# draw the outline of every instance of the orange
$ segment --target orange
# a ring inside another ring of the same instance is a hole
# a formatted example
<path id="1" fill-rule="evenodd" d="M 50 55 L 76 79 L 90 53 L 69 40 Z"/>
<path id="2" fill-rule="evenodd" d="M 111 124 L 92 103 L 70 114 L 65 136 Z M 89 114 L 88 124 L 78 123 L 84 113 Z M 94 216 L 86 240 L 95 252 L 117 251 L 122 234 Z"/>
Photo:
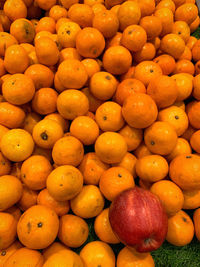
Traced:
<path id="1" fill-rule="evenodd" d="M 143 83 L 140 81 L 136 79 L 132 78 L 128 78 L 126 79 L 125 79 L 121 82 L 118 85 L 115 95 L 115 99 L 118 104 L 123 105 L 124 102 L 127 97 L 135 93 L 146 93 L 146 89 Z"/>
<path id="2" fill-rule="evenodd" d="M 59 58 L 59 52 L 58 48 L 56 44 L 51 38 L 47 37 L 41 37 L 35 41 L 35 50 L 37 58 L 40 64 L 46 65 L 49 66 L 55 65 L 58 62 Z"/>
<path id="3" fill-rule="evenodd" d="M 181 101 L 187 99 L 190 95 L 192 93 L 193 85 L 192 79 L 184 73 L 179 73 L 172 76 L 171 77 L 175 80 L 178 90 L 178 96 L 176 100 L 177 101 Z"/>
<path id="4" fill-rule="evenodd" d="M 4 11 L 6 16 L 12 21 L 13 21 L 20 18 L 26 18 L 27 14 L 27 8 L 23 1 L 21 0 L 6 0 L 4 5 L 3 8 Z M 15 7 L 13 10 L 13 6 Z"/>
<path id="5" fill-rule="evenodd" d="M 127 26 L 131 25 L 138 24 L 141 17 L 141 10 L 139 4 L 135 2 L 131 1 L 127 1 L 123 3 L 122 3 L 120 7 L 119 8 L 118 13 L 118 17 L 120 25 L 120 29 L 123 31 Z"/>
<path id="6" fill-rule="evenodd" d="M 83 182 L 83 177 L 80 171 L 76 168 L 72 166 L 68 165 L 64 165 L 56 168 L 51 172 L 47 178 L 46 185 L 49 193 L 55 200 L 60 201 L 65 201 L 73 198 L 82 190 Z"/>
<path id="7" fill-rule="evenodd" d="M 184 198 L 183 192 L 181 190 L 176 184 L 171 181 L 166 180 L 162 180 L 155 183 L 151 186 L 150 191 L 154 194 L 158 196 L 158 197 L 161 201 L 169 217 L 175 214 L 183 208 Z"/>
<path id="8" fill-rule="evenodd" d="M 108 48 L 105 52 L 103 56 L 103 65 L 104 69 L 112 74 L 116 75 L 120 75 L 126 73 L 131 66 L 132 62 L 132 58 L 131 54 L 128 49 L 123 46 L 119 45 L 117 46 L 112 46 Z M 131 2 L 129 1 L 128 1 L 124 3 Z"/>
<path id="9" fill-rule="evenodd" d="M 179 35 L 185 42 L 186 43 L 188 42 L 190 35 L 190 29 L 188 25 L 185 21 L 178 21 L 174 22 L 172 30 L 172 33 Z"/>
<path id="10" fill-rule="evenodd" d="M 0 151 L 0 176 L 9 174 L 11 170 L 11 162 L 5 157 L 4 156 Z"/>
<path id="11" fill-rule="evenodd" d="M 200 141 L 199 137 L 200 139 L 200 130 L 199 130 L 195 132 L 194 132 L 191 137 L 190 139 L 190 143 L 193 150 L 194 150 L 198 153 L 200 153 L 200 144 L 199 139 Z"/>
<path id="12" fill-rule="evenodd" d="M 93 75 L 101 70 L 100 65 L 99 65 L 97 60 L 88 58 L 87 58 L 83 60 L 82 61 L 82 62 L 88 74 L 88 78 L 91 78 Z"/>
<path id="13" fill-rule="evenodd" d="M 195 32 L 198 28 L 200 23 L 200 18 L 198 15 L 195 20 L 189 25 L 190 31 L 191 33 Z"/>
<path id="14" fill-rule="evenodd" d="M 95 116 L 95 119 L 101 130 L 106 131 L 118 131 L 122 128 L 124 124 L 124 120 L 122 116 L 122 109 L 120 105 L 116 103 L 111 101 L 108 101 L 104 103 L 97 108 Z"/>
<path id="15" fill-rule="evenodd" d="M 156 10 L 162 8 L 169 8 L 174 14 L 175 10 L 175 7 L 176 9 L 175 4 L 173 0 L 162 0 L 157 2 L 159 3 L 156 5 Z"/>
<path id="16" fill-rule="evenodd" d="M 188 214 L 182 210 L 180 210 L 174 215 L 169 218 L 168 219 L 168 230 L 167 234 L 166 239 L 170 244 L 177 246 L 184 246 L 190 243 L 193 238 L 194 234 L 194 226 L 192 221 Z"/>
<path id="17" fill-rule="evenodd" d="M 156 17 L 160 18 L 162 25 L 162 31 L 160 35 L 161 36 L 163 37 L 164 36 L 167 34 L 168 34 L 172 31 L 174 20 L 174 15 L 171 9 L 166 7 L 162 7 L 164 8 L 157 9 L 154 14 Z"/>
<path id="18" fill-rule="evenodd" d="M 194 97 L 196 100 L 200 100 L 200 74 L 199 74 L 195 76 L 193 80 L 193 87 L 194 85 L 192 93 Z"/>
<path id="19" fill-rule="evenodd" d="M 69 250 L 69 248 L 63 244 L 59 242 L 53 242 L 53 243 L 42 251 L 42 255 L 43 255 L 45 261 L 47 261 L 53 254 L 63 251 Z"/>
<path id="20" fill-rule="evenodd" d="M 110 10 L 103 10 L 95 14 L 95 15 L 92 22 L 92 26 L 97 29 L 102 33 L 105 38 L 110 38 L 114 36 L 117 32 L 119 27 L 119 21 L 117 15 L 118 14 L 116 14 Z"/>
<path id="21" fill-rule="evenodd" d="M 24 248 L 20 248 L 7 259 L 4 265 L 5 267 L 9 267 L 22 266 L 26 264 L 27 264 L 27 262 L 33 266 L 42 267 L 44 262 L 44 261 L 43 257 L 39 251 L 34 250 L 23 247 Z"/>
<path id="22" fill-rule="evenodd" d="M 200 230 L 199 226 L 200 214 L 200 209 L 198 209 L 200 208 L 196 209 L 193 215 L 193 219 L 195 230 L 195 234 L 198 240 L 200 240 Z"/>
<path id="23" fill-rule="evenodd" d="M 118 238 L 115 235 L 111 227 L 109 220 L 109 208 L 105 209 L 95 218 L 94 225 L 94 229 L 96 234 L 101 241 L 112 244 L 116 244 L 120 242 Z"/>
<path id="24" fill-rule="evenodd" d="M 178 20 L 184 21 L 188 24 L 190 24 L 195 20 L 198 15 L 198 9 L 196 5 L 191 3 L 186 3 L 182 5 L 177 8 L 175 12 L 175 18 L 176 22 Z"/>
<path id="25" fill-rule="evenodd" d="M 29 208 L 34 205 L 36 205 L 37 199 L 37 195 L 38 195 L 37 191 L 32 190 L 30 189 L 25 185 L 23 185 L 23 189 L 22 196 L 20 199 L 18 203 L 18 207 L 20 207 L 20 210 L 23 211 L 27 210 Z"/>
<path id="26" fill-rule="evenodd" d="M 34 147 L 34 143 L 31 135 L 26 131 L 22 129 L 13 129 L 9 131 L 3 136 L 3 137 L 1 141 L 1 150 L 2 152 L 6 157 L 7 158 L 12 161 L 18 162 L 22 161 L 26 159 L 32 154 Z"/>
<path id="27" fill-rule="evenodd" d="M 199 117 L 198 113 L 199 115 L 199 110 L 200 102 L 198 101 L 196 101 L 191 107 L 189 111 L 188 110 L 188 115 L 189 121 L 192 127 L 197 128 L 195 129 L 200 129 L 200 124 Z"/>
<path id="28" fill-rule="evenodd" d="M 60 219 L 60 223 L 59 227 L 58 238 L 67 246 L 72 247 L 74 248 L 79 247 L 87 240 L 89 232 L 88 224 L 81 218 L 77 216 L 70 214 L 69 214 L 62 216 Z"/>
<path id="29" fill-rule="evenodd" d="M 137 51 L 133 56 L 133 60 L 138 63 L 144 61 L 153 60 L 156 54 L 156 50 L 155 45 L 150 42 L 146 42 L 148 43 L 145 43 L 141 50 Z"/>
<path id="30" fill-rule="evenodd" d="M 6 50 L 4 60 L 4 65 L 6 70 L 11 74 L 19 73 L 23 73 L 28 67 L 29 65 L 29 60 L 28 55 L 26 51 L 22 46 L 16 44 L 9 46 Z"/>
<path id="31" fill-rule="evenodd" d="M 73 89 L 68 89 L 70 90 L 66 90 L 59 95 L 57 99 L 57 109 L 61 116 L 65 118 L 66 119 L 72 120 L 79 116 L 83 116 L 84 115 L 88 112 L 89 108 L 89 102 L 87 97 L 83 92 Z"/>
<path id="32" fill-rule="evenodd" d="M 176 64 L 176 66 L 173 73 L 175 74 L 178 73 L 190 73 L 188 74 L 194 75 L 195 71 L 195 67 L 193 63 L 189 60 L 185 59 L 180 59 L 182 60 L 178 60 Z"/>
<path id="33" fill-rule="evenodd" d="M 32 100 L 32 109 L 36 112 L 42 115 L 44 115 L 52 113 L 56 111 L 56 104 L 58 95 L 56 91 L 54 89 L 50 88 L 42 88 L 38 90 L 37 91 Z"/>
<path id="34" fill-rule="evenodd" d="M 161 75 L 159 76 L 151 79 L 151 80 L 147 88 L 147 94 L 151 96 L 152 98 L 156 103 L 159 108 L 163 108 L 169 106 L 173 104 L 177 98 L 178 94 L 178 90 L 176 84 L 176 83 L 172 78 L 165 75 Z"/>
<path id="35" fill-rule="evenodd" d="M 146 42 L 147 40 L 147 34 L 143 27 L 138 25 L 131 25 L 127 27 L 126 27 L 122 35 L 121 44 L 131 51 L 135 52 L 140 51 Z"/>
<path id="36" fill-rule="evenodd" d="M 18 42 L 21 43 L 32 43 L 33 39 L 34 41 L 35 34 L 35 30 L 33 25 L 29 20 L 22 18 L 14 20 L 10 27 L 10 34 L 15 37 Z"/>
<path id="37" fill-rule="evenodd" d="M 22 181 L 29 189 L 36 190 L 40 190 L 46 187 L 46 180 L 48 176 L 51 172 L 52 171 L 52 167 L 49 161 L 43 156 L 38 155 L 34 155 L 25 160 L 22 165 L 21 170 L 21 177 Z"/>
<path id="38" fill-rule="evenodd" d="M 125 140 L 119 133 L 113 132 L 104 132 L 98 137 L 95 143 L 95 151 L 98 157 L 104 162 L 110 164 L 115 163 L 119 163 L 125 155 L 127 151 L 127 145 Z"/>
<path id="39" fill-rule="evenodd" d="M 77 116 L 72 122 L 70 126 L 70 131 L 71 135 L 75 137 L 81 141 L 84 145 L 90 145 L 94 144 L 96 140 L 99 135 L 99 127 L 97 123 L 93 119 L 88 117 L 89 116 Z"/>
<path id="40" fill-rule="evenodd" d="M 41 120 L 37 123 L 36 124 L 33 129 L 32 135 L 35 142 L 39 147 L 47 149 L 52 148 L 56 142 L 58 140 L 63 137 L 63 130 L 61 126 L 58 122 L 50 120 L 51 119 L 45 119 Z"/>
<path id="41" fill-rule="evenodd" d="M 64 61 L 64 60 L 71 59 L 76 59 L 81 61 L 82 58 L 77 51 L 76 48 L 72 47 L 66 47 L 68 48 L 63 48 L 60 52 L 59 64 L 60 63 Z"/>
<path id="42" fill-rule="evenodd" d="M 13 45 L 18 43 L 18 42 L 15 37 L 10 34 L 6 32 L 0 32 L 0 55 L 2 58 L 5 54 L 5 52 L 9 46 Z"/>
<path id="43" fill-rule="evenodd" d="M 103 172 L 109 168 L 109 165 L 101 161 L 98 157 L 94 152 L 91 152 L 84 155 L 83 159 L 78 167 L 81 172 L 83 176 L 84 182 L 86 184 L 98 185 L 100 178 Z"/>
<path id="44" fill-rule="evenodd" d="M 133 267 L 134 266 L 149 267 L 153 267 L 155 266 L 154 261 L 150 253 L 139 253 L 132 249 L 131 250 L 127 247 L 125 247 L 119 251 L 117 258 L 117 267 L 129 267 L 131 263 Z"/>
<path id="45" fill-rule="evenodd" d="M 89 5 L 85 4 L 80 4 L 78 3 L 71 6 L 68 11 L 68 17 L 73 21 L 80 25 L 83 28 L 87 27 L 91 27 L 94 15 L 92 8 Z"/>
<path id="46" fill-rule="evenodd" d="M 140 144 L 143 138 L 143 133 L 141 129 L 137 129 L 129 126 L 130 125 L 125 125 L 119 132 L 124 138 L 127 144 L 128 150 L 128 151 L 132 151 L 136 149 Z"/>
<path id="47" fill-rule="evenodd" d="M 35 93 L 35 87 L 33 82 L 30 78 L 23 74 L 19 73 L 20 74 L 16 74 L 12 75 L 3 83 L 2 88 L 3 98 L 4 96 L 5 100 L 12 104 L 17 105 L 21 105 L 29 102 L 33 97 Z"/>
<path id="48" fill-rule="evenodd" d="M 88 75 L 84 66 L 79 60 L 73 59 L 67 59 L 69 60 L 65 60 L 59 65 L 58 70 L 58 77 L 62 85 L 66 88 L 74 88 L 78 89 L 82 88 L 85 84 L 88 78 Z"/>
<path id="49" fill-rule="evenodd" d="M 44 264 L 43 267 L 49 267 L 58 266 L 67 267 L 71 265 L 71 266 L 84 267 L 83 261 L 82 260 L 80 256 L 74 252 L 68 249 L 66 250 L 62 250 L 57 253 L 53 253 L 52 256 L 49 257 Z M 66 260 L 67 258 L 67 262 Z"/>
<path id="50" fill-rule="evenodd" d="M 156 182 L 166 177 L 168 173 L 168 164 L 165 158 L 159 155 L 147 155 L 149 156 L 145 156 L 137 160 L 136 165 L 136 170 L 137 176 L 143 180 L 145 180 L 151 182 Z"/>
<path id="51" fill-rule="evenodd" d="M 0 212 L 0 218 L 1 222 L 0 229 L 0 238 L 1 236 L 0 248 L 1 250 L 4 249 L 8 248 L 11 244 L 15 241 L 16 237 L 17 222 L 13 216 L 11 214 L 3 212 Z"/>
<path id="52" fill-rule="evenodd" d="M 140 129 L 145 128 L 149 126 L 156 120 L 158 112 L 156 104 L 152 98 L 148 95 L 140 93 L 135 93 L 126 98 L 123 104 L 122 110 L 122 114 L 125 120 L 128 124 L 129 126 Z"/>
<path id="53" fill-rule="evenodd" d="M 61 0 L 61 2 L 62 6 L 66 8 L 67 9 L 71 8 L 69 7 L 76 3 L 78 3 L 78 0 L 69 0 L 71 1 L 65 0 Z"/>
<path id="54" fill-rule="evenodd" d="M 9 128 L 15 128 L 22 127 L 23 123 L 25 119 L 25 113 L 22 108 L 18 107 L 7 102 L 1 102 L 0 105 L 0 124 Z"/>
<path id="55" fill-rule="evenodd" d="M 163 73 L 163 75 L 167 75 L 171 74 L 174 70 L 176 65 L 175 59 L 171 56 L 167 54 L 163 54 L 155 58 L 154 59 L 153 61 L 158 64 L 161 68 Z"/>
<path id="56" fill-rule="evenodd" d="M 93 96 L 100 100 L 107 100 L 111 98 L 114 94 L 117 88 L 117 81 L 115 77 L 111 74 L 109 72 L 101 71 L 99 72 L 97 72 L 91 77 L 89 85 L 89 89 Z"/>
<path id="57" fill-rule="evenodd" d="M 192 154 L 182 154 L 173 159 L 170 164 L 169 173 L 170 177 L 181 189 L 186 190 L 190 190 L 199 189 L 200 187 L 200 180 L 199 176 L 198 169 L 200 158 L 198 155 Z M 181 168 L 181 170 L 179 166 L 183 166 Z"/>
<path id="58" fill-rule="evenodd" d="M 177 143 L 174 149 L 171 153 L 166 156 L 166 159 L 169 161 L 173 160 L 176 157 L 182 154 L 190 154 L 192 150 L 191 151 L 191 147 L 189 143 L 186 139 L 182 138 L 179 137 L 177 141 Z"/>
<path id="59" fill-rule="evenodd" d="M 25 121 L 24 119 L 23 129 L 30 133 L 31 134 L 32 134 L 34 126 L 41 120 L 41 116 L 38 114 L 33 112 L 29 112 L 31 113 L 26 114 Z"/>
<path id="60" fill-rule="evenodd" d="M 94 265 L 98 266 L 99 265 L 102 267 L 107 267 L 107 266 L 111 267 L 115 267 L 115 256 L 113 251 L 111 247 L 107 244 L 101 241 L 92 241 L 84 246 L 81 250 L 80 255 L 84 262 L 85 266 L 90 267 L 94 266 Z"/>
<path id="61" fill-rule="evenodd" d="M 76 41 L 76 46 L 78 53 L 82 56 L 86 58 L 96 58 L 100 56 L 103 51 L 105 47 L 105 40 L 103 35 L 100 31 L 95 28 L 89 27 L 87 27 L 83 29 L 77 34 Z"/>
<path id="62" fill-rule="evenodd" d="M 144 134 L 144 140 L 147 147 L 151 152 L 157 154 L 162 155 L 166 155 L 172 152 L 176 145 L 177 141 L 177 135 L 175 129 L 168 122 L 158 121 L 153 123 L 150 127 L 146 128 Z"/>
<path id="63" fill-rule="evenodd" d="M 181 56 L 184 51 L 185 47 L 185 43 L 183 39 L 178 35 L 173 33 L 171 33 L 164 36 L 161 41 L 161 45 L 160 47 L 162 51 L 163 52 L 168 54 L 172 56 L 176 59 L 177 59 Z"/>
<path id="64" fill-rule="evenodd" d="M 184 200 L 183 209 L 195 209 L 199 207 L 200 205 L 199 197 L 200 195 L 200 190 L 188 190 L 184 191 L 183 189 Z"/>
<path id="65" fill-rule="evenodd" d="M 54 77 L 54 73 L 48 67 L 41 64 L 34 64 L 30 66 L 26 69 L 26 70 L 24 74 L 28 76 L 33 80 L 35 87 L 36 91 L 37 90 L 41 88 L 50 88 L 53 84 Z"/>
<path id="66" fill-rule="evenodd" d="M 63 7 L 59 5 L 54 5 L 54 7 L 53 5 L 49 11 L 49 16 L 55 20 L 56 21 L 57 21 L 61 18 L 66 18 L 67 16 L 67 10 Z"/>
<path id="67" fill-rule="evenodd" d="M 121 161 L 121 162 L 114 164 L 112 164 L 112 166 L 125 168 L 127 170 L 132 174 L 133 178 L 136 178 L 136 172 L 135 168 L 137 160 L 137 158 L 132 154 L 128 152 L 127 152 Z"/>
<path id="68" fill-rule="evenodd" d="M 84 152 L 83 144 L 75 137 L 71 136 L 66 136 L 61 138 L 54 144 L 52 152 L 52 156 L 54 161 L 57 165 L 65 165 L 70 164 L 68 165 L 78 166 L 83 158 Z"/>
<path id="69" fill-rule="evenodd" d="M 191 49 L 192 53 L 192 57 L 195 62 L 199 61 L 200 60 L 199 53 L 198 54 L 200 43 L 198 39 L 196 43 L 195 41 L 195 43 Z"/>
<path id="70" fill-rule="evenodd" d="M 119 46 L 121 44 L 122 34 L 122 33 L 118 31 L 113 37 L 106 40 L 106 49 L 107 49 L 112 46 Z"/>
<path id="71" fill-rule="evenodd" d="M 188 118 L 186 112 L 180 108 L 172 105 L 172 106 L 159 111 L 158 116 L 158 120 L 161 121 L 167 122 L 173 126 L 176 131 L 177 135 L 177 136 L 181 136 L 186 130 L 188 127 Z"/>
<path id="72" fill-rule="evenodd" d="M 183 53 L 180 57 L 179 60 L 183 59 L 192 60 L 192 54 L 191 49 L 187 46 L 185 46 L 185 49 Z"/>
<path id="73" fill-rule="evenodd" d="M 63 129 L 64 133 L 65 132 L 68 130 L 69 126 L 69 122 L 62 117 L 59 113 L 52 113 L 50 114 L 44 117 L 46 118 L 43 119 L 49 119 L 55 121 L 59 123 Z"/>
<path id="74" fill-rule="evenodd" d="M 69 22 L 63 23 L 59 28 L 57 32 L 58 38 L 59 41 L 63 48 L 71 48 L 75 47 L 77 34 L 81 31 L 81 30 L 80 26 L 77 23 L 70 21 Z"/>
<path id="75" fill-rule="evenodd" d="M 27 248 L 36 249 L 41 249 L 45 248 L 51 244 L 55 239 L 57 235 L 59 226 L 59 222 L 57 214 L 51 209 L 47 207 L 40 205 L 35 205 L 30 208 L 24 212 L 19 221 L 17 227 L 17 231 L 18 237 L 22 244 L 24 244 Z"/>
<path id="76" fill-rule="evenodd" d="M 121 192 L 127 189 L 132 188 L 135 186 L 134 178 L 133 177 L 129 171 L 122 167 L 112 167 L 102 173 L 99 183 L 99 187 L 102 193 L 109 201 L 113 201 Z"/>
<path id="77" fill-rule="evenodd" d="M 101 0 L 93 2 L 93 0 L 84 0 L 85 5 L 86 4 L 89 4 L 86 2 L 91 1 L 94 3 L 91 5 L 90 4 L 88 5 L 92 6 L 92 9 L 94 13 L 95 16 L 98 12 L 105 11 L 106 9 L 105 5 L 102 3 L 105 2 Z"/>
<path id="78" fill-rule="evenodd" d="M 152 61 L 142 61 L 144 62 L 140 62 L 135 68 L 134 77 L 135 78 L 141 81 L 146 86 L 148 86 L 149 83 L 152 78 L 157 77 L 161 75 L 162 75 L 162 70 L 160 66 L 156 63 Z"/>
<path id="79" fill-rule="evenodd" d="M 160 18 L 155 16 L 144 16 L 140 21 L 140 26 L 145 30 L 147 35 L 147 39 L 150 40 L 154 39 L 154 38 L 159 36 L 162 30 L 162 23 Z"/>
<path id="80" fill-rule="evenodd" d="M 23 246 L 17 241 L 16 241 L 13 243 L 7 248 L 0 251 L 0 266 L 3 267 L 8 258 L 13 254 L 19 249 Z"/>
<path id="81" fill-rule="evenodd" d="M 1 102 L 0 105 L 0 123 L 2 127 L 16 128 L 21 127 L 24 121 L 25 117 L 25 113 L 22 108 L 18 107 L 7 102 Z M 2 132 L 5 132 L 5 128 L 4 131 Z"/>
<path id="82" fill-rule="evenodd" d="M 67 201 L 57 201 L 51 196 L 46 188 L 42 190 L 41 190 L 37 196 L 37 204 L 40 205 L 46 206 L 52 209 L 56 212 L 58 216 L 62 216 L 68 213 L 69 209 L 70 209 L 69 204 L 70 203 L 66 200 Z"/>
<path id="83" fill-rule="evenodd" d="M 103 210 L 104 204 L 104 198 L 101 192 L 97 186 L 93 185 L 84 185 L 80 193 L 70 201 L 71 208 L 74 214 L 82 218 L 92 218 L 97 216 Z"/>

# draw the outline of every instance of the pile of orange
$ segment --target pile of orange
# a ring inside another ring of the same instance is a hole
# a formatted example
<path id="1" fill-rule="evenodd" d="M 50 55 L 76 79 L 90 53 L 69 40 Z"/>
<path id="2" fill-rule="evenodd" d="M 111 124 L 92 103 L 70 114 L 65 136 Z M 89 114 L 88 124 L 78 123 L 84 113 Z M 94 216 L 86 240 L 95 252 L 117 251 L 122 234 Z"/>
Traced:
<path id="1" fill-rule="evenodd" d="M 83 0 L 1 0 L 0 5 L 0 186 L 0 267 L 18 266 L 45 267 L 102 267 L 155 266 L 150 253 L 140 254 L 125 247 L 116 256 L 110 245 L 120 243 L 111 228 L 108 217 L 109 208 L 104 203 L 111 203 L 119 193 L 138 184 L 158 196 L 163 204 L 169 217 L 167 241 L 177 246 L 183 246 L 190 243 L 195 235 L 200 241 L 200 41 L 189 35 L 197 29 L 200 23 L 197 7 L 194 0 Z M 94 218 L 94 229 L 99 241 L 86 242 L 89 232 L 87 218 Z M 185 210 L 194 209 L 194 218 L 189 217 Z M 74 252 L 74 248 L 82 247 L 80 255 Z"/>

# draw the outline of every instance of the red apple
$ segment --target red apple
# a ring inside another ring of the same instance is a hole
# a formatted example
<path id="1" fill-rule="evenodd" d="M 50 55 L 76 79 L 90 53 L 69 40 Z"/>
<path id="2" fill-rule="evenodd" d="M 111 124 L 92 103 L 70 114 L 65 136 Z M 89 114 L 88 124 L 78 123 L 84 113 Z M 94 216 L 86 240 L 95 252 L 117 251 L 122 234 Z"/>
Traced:
<path id="1" fill-rule="evenodd" d="M 114 232 L 120 240 L 124 244 L 129 247 L 135 248 L 139 252 L 149 252 L 157 249 L 161 246 L 165 239 L 167 233 L 168 223 L 168 219 L 165 211 L 158 197 L 149 191 L 139 187 L 135 187 L 124 191 L 116 197 L 116 198 L 112 203 L 109 210 L 109 218 L 111 226 Z"/>

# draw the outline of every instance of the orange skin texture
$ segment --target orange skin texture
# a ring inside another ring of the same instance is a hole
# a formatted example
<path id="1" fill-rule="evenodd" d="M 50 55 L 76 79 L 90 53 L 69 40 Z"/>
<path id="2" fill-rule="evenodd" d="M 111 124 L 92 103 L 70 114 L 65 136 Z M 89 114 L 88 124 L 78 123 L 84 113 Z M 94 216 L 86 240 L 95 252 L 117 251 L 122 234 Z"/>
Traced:
<path id="1" fill-rule="evenodd" d="M 162 180 L 155 183 L 150 187 L 150 191 L 154 194 L 158 196 L 162 203 L 169 217 L 175 214 L 183 208 L 184 202 L 184 195 L 182 191 L 176 184 L 171 181 L 166 180 Z"/>
<path id="2" fill-rule="evenodd" d="M 108 169 L 109 167 L 109 165 L 101 161 L 98 157 L 94 152 L 90 152 L 90 153 L 85 154 L 78 168 L 81 172 L 83 175 L 85 185 L 86 184 L 98 185 L 100 178 L 104 171 Z"/>
<path id="3" fill-rule="evenodd" d="M 88 265 L 89 264 L 101 264 L 102 267 L 111 266 L 109 267 L 114 267 L 115 265 L 115 257 L 114 253 L 109 245 L 101 241 L 94 241 L 89 243 L 83 247 L 80 253 L 81 258 L 82 258 L 84 263 Z"/>
<path id="4" fill-rule="evenodd" d="M 23 245 L 24 244 L 27 248 L 36 249 L 41 249 L 45 248 L 51 244 L 55 239 L 57 235 L 59 226 L 59 220 L 57 214 L 51 209 L 47 207 L 40 205 L 35 205 L 30 208 L 24 212 L 23 216 L 21 216 L 17 226 L 17 232 L 19 239 Z M 40 242 L 37 241 L 40 240 Z"/>
<path id="5" fill-rule="evenodd" d="M 140 93 L 136 93 L 131 95 L 124 101 L 122 109 L 122 113 L 125 120 L 128 124 L 129 126 L 140 129 L 145 128 L 149 126 L 156 120 L 158 112 L 156 104 L 153 99 L 149 96 L 145 94 Z M 148 109 L 148 113 L 146 112 Z"/>
<path id="6" fill-rule="evenodd" d="M 11 24 L 10 31 L 11 35 L 15 37 L 18 41 L 20 43 L 32 43 L 33 40 L 35 36 L 35 30 L 33 25 L 29 20 L 25 19 L 17 19 Z"/>
<path id="7" fill-rule="evenodd" d="M 15 241 L 15 242 L 11 244 L 8 248 L 1 250 L 0 251 L 0 266 L 4 266 L 5 263 L 9 257 L 13 254 L 19 249 L 23 246 L 17 241 Z"/>
<path id="8" fill-rule="evenodd" d="M 6 49 L 10 46 L 18 43 L 18 42 L 15 37 L 10 34 L 6 32 L 1 32 L 0 35 L 0 55 L 2 56 L 6 55 L 5 54 Z"/>
<path id="9" fill-rule="evenodd" d="M 150 127 L 146 128 L 144 134 L 144 140 L 146 145 L 151 152 L 157 154 L 162 155 L 166 155 L 172 152 L 175 147 L 177 142 L 177 137 L 178 139 L 175 129 L 169 124 L 170 123 L 157 121 L 153 123 Z"/>
<path id="10" fill-rule="evenodd" d="M 62 216 L 68 213 L 69 209 L 70 209 L 68 201 L 56 201 L 49 193 L 47 189 L 44 189 L 40 191 L 40 192 L 37 196 L 37 197 L 36 201 L 38 205 L 43 205 L 48 207 L 52 209 L 56 212 L 58 216 Z"/>
<path id="11" fill-rule="evenodd" d="M 93 185 L 84 185 L 81 191 L 75 198 L 71 199 L 70 204 L 72 210 L 74 214 L 84 219 L 96 217 L 103 210 L 104 204 L 104 198 L 100 190 L 97 186 Z"/>
<path id="12" fill-rule="evenodd" d="M 194 226 L 192 221 L 188 214 L 182 210 L 181 210 L 169 218 L 168 219 L 168 232 L 166 238 L 167 241 L 172 244 L 176 246 L 183 246 L 189 244 L 193 238 L 194 234 Z M 184 233 L 183 235 L 183 231 L 184 229 Z"/>
<path id="13" fill-rule="evenodd" d="M 19 208 L 20 206 L 20 210 L 24 211 L 31 207 L 31 206 L 36 205 L 37 201 L 37 197 L 38 193 L 37 192 L 30 189 L 24 185 L 23 184 L 23 189 L 22 196 L 19 202 L 18 203 Z"/>
<path id="14" fill-rule="evenodd" d="M 140 178 L 147 181 L 151 182 L 155 182 L 163 179 L 167 176 L 168 172 L 168 164 L 164 157 L 163 157 L 159 155 L 150 155 L 141 158 L 137 160 L 136 165 L 136 172 L 139 177 Z"/>
<path id="15" fill-rule="evenodd" d="M 43 257 L 39 251 L 37 251 L 23 247 L 19 249 L 9 257 L 5 263 L 5 267 L 14 267 L 17 263 L 17 266 L 22 266 L 28 262 L 34 266 L 34 265 L 38 267 L 42 267 L 44 262 L 44 261 Z"/>
<path id="16" fill-rule="evenodd" d="M 0 151 L 0 176 L 9 174 L 11 170 L 11 162 L 5 157 L 4 156 Z"/>
<path id="17" fill-rule="evenodd" d="M 1 250 L 4 249 L 8 248 L 11 244 L 15 241 L 16 237 L 17 222 L 11 214 L 3 212 L 0 212 L 1 223 L 0 234 L 1 238 L 0 247 Z"/>
<path id="18" fill-rule="evenodd" d="M 22 195 L 22 189 L 23 191 L 22 185 L 19 179 L 18 180 L 15 176 L 9 175 L 3 175 L 5 176 L 1 176 L 1 189 L 2 191 L 0 201 L 0 211 L 4 211 L 9 208 L 11 207 L 19 201 Z"/>
<path id="19" fill-rule="evenodd" d="M 46 185 L 46 180 L 48 176 L 51 172 L 52 171 L 52 167 L 49 161 L 43 156 L 37 155 L 35 155 L 28 158 L 28 159 L 23 162 L 21 169 L 21 175 L 23 183 L 24 183 L 28 186 L 27 187 L 33 190 L 39 190 L 43 189 Z"/>
<path id="20" fill-rule="evenodd" d="M 182 154 L 184 155 L 180 155 L 173 159 L 171 163 L 170 164 L 169 173 L 170 177 L 181 189 L 186 190 L 190 190 L 199 189 L 200 187 L 200 179 L 198 171 L 199 166 L 198 164 L 200 160 L 199 156 L 194 154 Z M 177 169 L 178 165 L 183 167 L 181 169 Z"/>
<path id="21" fill-rule="evenodd" d="M 62 216 L 60 219 L 60 223 L 59 228 L 58 237 L 66 246 L 73 247 L 79 247 L 87 240 L 89 232 L 89 229 L 87 223 L 81 218 L 77 216 L 70 214 L 69 214 Z"/>
<path id="22" fill-rule="evenodd" d="M 64 250 L 65 251 L 69 249 L 68 247 L 63 244 L 59 242 L 53 242 L 50 246 L 43 250 L 42 253 L 43 256 L 45 261 L 49 259 L 52 255 L 58 252 L 60 252 Z"/>
<path id="23" fill-rule="evenodd" d="M 105 209 L 95 218 L 94 225 L 94 229 L 96 234 L 99 238 L 101 241 L 112 244 L 117 244 L 120 242 L 119 240 L 114 233 L 112 229 L 110 224 L 109 219 L 108 212 L 109 214 L 109 208 Z"/>
<path id="24" fill-rule="evenodd" d="M 196 209 L 193 215 L 193 219 L 195 230 L 195 234 L 198 240 L 200 240 L 200 229 L 199 225 L 200 215 L 200 209 L 198 209 L 200 208 Z"/>
<path id="25" fill-rule="evenodd" d="M 76 168 L 70 165 L 64 165 L 56 168 L 50 173 L 47 179 L 46 184 L 48 192 L 52 198 L 53 198 L 58 201 L 66 201 L 71 199 L 78 195 L 81 191 L 83 186 L 83 177 L 80 171 Z"/>

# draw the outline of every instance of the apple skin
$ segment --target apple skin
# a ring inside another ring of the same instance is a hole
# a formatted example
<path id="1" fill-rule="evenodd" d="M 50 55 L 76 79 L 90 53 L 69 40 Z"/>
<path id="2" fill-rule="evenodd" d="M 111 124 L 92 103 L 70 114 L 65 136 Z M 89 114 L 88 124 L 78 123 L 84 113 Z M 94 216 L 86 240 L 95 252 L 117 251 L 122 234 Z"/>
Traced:
<path id="1" fill-rule="evenodd" d="M 136 187 L 126 190 L 119 194 L 112 203 L 109 209 L 109 220 L 112 228 L 117 237 L 121 240 L 120 241 L 130 248 L 134 248 L 137 252 L 149 252 L 157 249 L 161 246 L 165 239 L 167 233 L 168 227 L 168 218 L 160 200 L 159 201 L 158 197 L 149 191 L 142 188 L 136 186 Z"/>

